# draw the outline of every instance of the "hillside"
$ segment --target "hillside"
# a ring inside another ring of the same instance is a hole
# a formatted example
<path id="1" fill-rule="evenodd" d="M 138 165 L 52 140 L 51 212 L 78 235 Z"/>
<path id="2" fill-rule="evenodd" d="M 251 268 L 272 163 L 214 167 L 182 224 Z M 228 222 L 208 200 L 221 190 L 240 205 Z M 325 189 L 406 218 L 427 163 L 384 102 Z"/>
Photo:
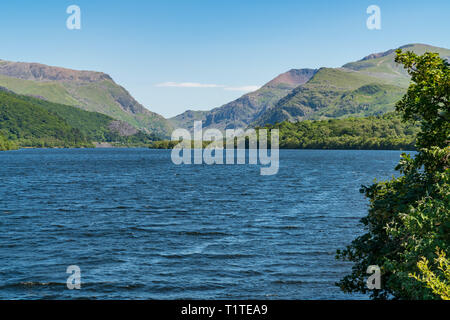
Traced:
<path id="1" fill-rule="evenodd" d="M 101 72 L 79 71 L 33 63 L 13 62 L 0 60 L 0 85 L 20 94 L 40 97 L 52 102 L 78 107 L 84 110 L 98 112 L 109 116 L 117 120 L 123 121 L 138 129 L 142 129 L 160 136 L 169 136 L 171 129 L 171 124 L 161 116 L 146 109 L 139 103 L 122 87 L 116 84 L 110 76 Z"/>
<path id="2" fill-rule="evenodd" d="M 316 70 L 310 69 L 293 69 L 278 76 L 256 91 L 245 95 L 236 100 L 210 111 L 188 111 L 173 118 L 169 119 L 174 127 L 180 127 L 192 130 L 194 120 L 202 120 L 204 128 L 217 128 L 222 130 L 232 128 L 241 128 L 246 127 L 256 119 L 261 113 L 270 108 L 278 101 L 289 93 L 293 89 L 299 85 L 306 83 L 315 74 Z"/>
<path id="3" fill-rule="evenodd" d="M 42 146 L 49 147 L 67 147 L 92 146 L 92 141 L 116 143 L 126 145 L 135 144 L 145 144 L 157 138 L 138 130 L 128 124 L 99 113 L 86 111 L 70 106 L 53 103 L 37 98 L 19 95 L 0 87 L 0 134 L 4 141 L 8 141 L 14 145 L 36 147 Z"/>
<path id="4" fill-rule="evenodd" d="M 174 128 L 183 128 L 187 129 L 192 132 L 193 131 L 194 121 L 203 121 L 207 118 L 205 117 L 211 112 L 209 111 L 201 111 L 187 110 L 181 114 L 169 119 L 169 120 Z"/>
<path id="5" fill-rule="evenodd" d="M 344 68 L 355 70 L 365 74 L 388 78 L 395 82 L 396 80 L 402 82 L 408 78 L 405 70 L 394 61 L 395 54 L 395 50 L 392 49 L 387 51 L 369 55 L 356 62 L 352 62 L 344 65 Z M 448 49 L 436 47 L 424 44 L 409 44 L 398 48 L 404 51 L 412 51 L 420 55 L 424 54 L 426 52 L 436 52 L 443 58 L 450 59 L 450 50 Z"/>
<path id="6" fill-rule="evenodd" d="M 409 84 L 409 77 L 405 71 L 395 63 L 395 49 L 380 53 L 372 54 L 359 61 L 346 64 L 341 68 L 322 68 L 305 84 L 298 87 L 285 97 L 276 103 L 274 107 L 261 114 L 251 125 L 258 125 L 271 124 L 284 121 L 292 122 L 309 119 L 343 118 L 353 116 L 361 117 L 381 114 L 394 110 L 395 102 L 401 98 Z M 450 50 L 419 44 L 411 44 L 400 48 L 422 54 L 427 51 L 437 52 L 444 58 L 450 57 Z"/>
<path id="7" fill-rule="evenodd" d="M 398 150 L 414 150 L 415 141 L 417 134 L 420 130 L 419 126 L 411 123 L 404 123 L 399 116 L 394 113 L 389 113 L 385 115 L 360 118 L 351 117 L 344 119 L 316 120 L 309 120 L 293 123 L 287 121 L 274 125 L 269 125 L 265 127 L 270 130 L 275 128 L 280 130 L 280 148 L 285 149 L 359 149 Z"/>
<path id="8" fill-rule="evenodd" d="M 7 140 L 17 145 L 23 146 L 52 147 L 80 147 L 93 146 L 87 138 L 81 131 L 72 127 L 63 119 L 57 115 L 43 108 L 21 99 L 15 95 L 4 91 L 0 91 L 0 136 Z"/>

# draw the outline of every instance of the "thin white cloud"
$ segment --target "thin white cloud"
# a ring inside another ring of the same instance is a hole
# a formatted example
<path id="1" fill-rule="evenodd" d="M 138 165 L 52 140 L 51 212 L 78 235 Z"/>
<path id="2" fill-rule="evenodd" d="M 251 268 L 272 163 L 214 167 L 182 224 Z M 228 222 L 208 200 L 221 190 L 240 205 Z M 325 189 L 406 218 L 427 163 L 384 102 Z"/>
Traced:
<path id="1" fill-rule="evenodd" d="M 222 88 L 225 86 L 214 84 L 205 84 L 190 82 L 176 83 L 178 82 L 165 82 L 155 85 L 158 87 L 170 87 L 189 88 Z"/>
<path id="2" fill-rule="evenodd" d="M 236 87 L 214 84 L 206 84 L 191 82 L 184 82 L 180 83 L 176 82 L 166 82 L 162 83 L 156 84 L 157 87 L 166 87 L 187 88 L 221 88 L 228 91 L 234 91 L 249 92 L 257 90 L 261 87 L 258 86 L 251 85 L 247 86 L 242 86 Z"/>
<path id="3" fill-rule="evenodd" d="M 250 92 L 258 90 L 261 87 L 257 86 L 250 85 L 250 86 L 232 87 L 225 87 L 225 90 L 231 91 L 235 91 Z"/>

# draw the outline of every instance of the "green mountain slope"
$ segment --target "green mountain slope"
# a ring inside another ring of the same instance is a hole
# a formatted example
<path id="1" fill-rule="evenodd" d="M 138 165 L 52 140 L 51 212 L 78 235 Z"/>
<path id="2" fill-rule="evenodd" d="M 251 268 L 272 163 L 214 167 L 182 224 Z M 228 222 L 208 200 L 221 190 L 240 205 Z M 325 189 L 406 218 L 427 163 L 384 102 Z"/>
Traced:
<path id="1" fill-rule="evenodd" d="M 395 50 L 393 49 L 385 52 L 373 54 L 365 57 L 359 61 L 346 64 L 342 67 L 350 69 L 361 72 L 361 73 L 374 76 L 387 80 L 385 81 L 404 86 L 409 84 L 404 82 L 409 80 L 406 71 L 399 65 L 394 62 L 395 54 Z M 426 52 L 435 52 L 439 54 L 444 58 L 450 58 L 450 50 L 448 49 L 436 47 L 424 44 L 409 44 L 398 48 L 404 51 L 412 51 L 420 55 L 424 54 Z"/>
<path id="2" fill-rule="evenodd" d="M 4 140 L 15 142 L 21 146 L 65 146 L 69 147 L 78 146 L 92 146 L 92 141 L 101 142 L 107 142 L 126 145 L 141 144 L 146 144 L 156 139 L 156 137 L 136 129 L 125 122 L 119 121 L 101 113 L 85 111 L 75 107 L 50 102 L 42 99 L 16 94 L 6 89 L 0 87 L 0 133 Z"/>
<path id="3" fill-rule="evenodd" d="M 258 90 L 244 95 L 238 99 L 213 110 L 209 111 L 188 111 L 173 118 L 169 119 L 174 127 L 179 127 L 193 130 L 193 121 L 202 119 L 204 128 L 217 128 L 221 130 L 235 128 L 245 128 L 251 123 L 263 112 L 274 105 L 278 101 L 289 93 L 293 89 L 299 85 L 307 82 L 315 74 L 316 70 L 310 69 L 293 69 L 285 73 L 281 74 Z"/>
<path id="4" fill-rule="evenodd" d="M 88 71 L 78 71 L 32 63 L 12 62 L 0 60 L 0 85 L 19 94 L 41 97 L 52 102 L 78 107 L 84 110 L 98 112 L 128 123 L 138 129 L 142 129 L 148 132 L 163 136 L 168 136 L 172 129 L 170 123 L 161 116 L 146 109 L 140 104 L 122 87 L 116 84 L 110 76 L 104 73 Z"/>
<path id="5" fill-rule="evenodd" d="M 21 99 L 15 95 L 4 91 L 0 91 L 0 135 L 5 139 L 21 146 L 31 146 L 54 147 L 58 146 L 71 147 L 78 147 L 91 146 L 91 143 L 81 131 L 72 127 L 63 119 L 57 115 L 43 108 Z"/>
<path id="6" fill-rule="evenodd" d="M 296 88 L 289 94 L 278 102 L 271 108 L 262 113 L 251 125 L 257 125 L 272 124 L 284 121 L 289 121 L 293 122 L 308 119 L 343 118 L 353 116 L 367 116 L 376 115 L 394 110 L 395 103 L 405 93 L 409 83 L 409 78 L 405 71 L 395 63 L 395 49 L 384 52 L 370 55 L 357 62 L 349 63 L 340 68 L 322 68 L 306 83 Z M 421 54 L 427 51 L 437 52 L 443 57 L 450 57 L 450 50 L 419 44 L 402 46 L 402 50 L 409 50 Z"/>

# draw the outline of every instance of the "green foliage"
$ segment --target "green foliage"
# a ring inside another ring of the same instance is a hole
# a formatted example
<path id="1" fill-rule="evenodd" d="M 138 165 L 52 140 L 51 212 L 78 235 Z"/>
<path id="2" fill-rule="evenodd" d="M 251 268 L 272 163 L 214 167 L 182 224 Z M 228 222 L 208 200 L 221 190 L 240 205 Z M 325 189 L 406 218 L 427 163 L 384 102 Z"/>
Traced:
<path id="1" fill-rule="evenodd" d="M 428 288 L 432 290 L 434 294 L 440 296 L 444 300 L 450 300 L 450 261 L 446 258 L 446 254 L 438 248 L 436 253 L 437 257 L 435 261 L 437 268 L 440 272 L 438 274 L 432 271 L 430 268 L 428 259 L 424 257 L 419 261 L 417 265 L 420 271 L 420 275 L 415 274 L 409 274 L 409 276 L 424 284 Z"/>
<path id="2" fill-rule="evenodd" d="M 182 141 L 181 141 L 159 140 L 161 141 L 155 141 L 150 144 L 149 148 L 154 149 L 172 149 L 176 146 L 181 143 L 183 143 L 183 141 Z M 212 142 L 206 141 L 202 141 L 202 148 L 206 148 Z M 194 144 L 196 143 L 193 141 L 187 141 L 187 146 L 188 146 L 190 142 L 190 148 L 193 149 L 195 148 Z"/>
<path id="3" fill-rule="evenodd" d="M 70 106 L 55 103 L 33 97 L 20 95 L 17 98 L 43 108 L 52 113 L 56 114 L 62 118 L 71 126 L 78 129 L 88 138 L 93 141 L 105 142 L 108 140 L 105 137 L 109 131 L 108 126 L 114 119 L 106 115 L 95 112 L 91 112 Z"/>
<path id="4" fill-rule="evenodd" d="M 388 114 L 381 116 L 375 116 L 364 118 L 357 118 L 337 119 L 318 121 L 303 121 L 295 123 L 288 122 L 284 122 L 274 125 L 267 125 L 265 129 L 279 129 L 280 133 L 280 148 L 285 149 L 382 149 L 386 150 L 393 149 L 413 150 L 415 141 L 416 135 L 419 130 L 417 126 L 411 123 L 405 123 L 401 121 L 400 117 L 392 114 Z"/>
<path id="5" fill-rule="evenodd" d="M 351 149 L 386 150 L 414 150 L 416 136 L 419 131 L 419 127 L 413 123 L 407 122 L 402 122 L 401 118 L 391 113 L 386 115 L 361 118 L 333 119 L 318 121 L 303 121 L 292 123 L 287 121 L 273 125 L 267 125 L 262 128 L 270 130 L 278 128 L 280 135 L 280 141 L 279 148 L 284 149 Z M 150 148 L 161 149 L 170 149 L 179 143 L 165 140 L 152 142 Z"/>
<path id="6" fill-rule="evenodd" d="M 144 131 L 139 131 L 135 134 L 129 136 L 125 136 L 121 135 L 117 132 L 110 130 L 104 133 L 104 140 L 99 142 L 111 142 L 114 146 L 133 147 L 147 147 L 151 145 L 154 141 L 158 141 L 159 139 L 157 136 L 143 132 Z"/>
<path id="7" fill-rule="evenodd" d="M 396 106 L 405 121 L 419 121 L 421 129 L 417 142 L 418 154 L 414 159 L 404 153 L 397 169 L 401 175 L 388 181 L 378 182 L 369 187 L 363 187 L 362 191 L 370 200 L 369 215 L 361 220 L 368 232 L 357 238 L 345 249 L 337 252 L 337 257 L 354 263 L 352 273 L 344 277 L 338 284 L 344 292 L 370 293 L 373 298 L 386 299 L 390 298 L 405 299 L 440 299 L 439 295 L 409 276 L 419 271 L 417 264 L 421 258 L 432 259 L 436 247 L 442 248 L 447 255 L 450 248 L 450 146 L 448 146 L 450 131 L 448 121 L 450 94 L 449 74 L 450 70 L 448 63 L 436 54 L 428 53 L 418 56 L 411 52 L 403 53 L 398 50 L 396 61 L 401 62 L 412 77 L 412 82 L 405 97 Z M 370 291 L 365 287 L 366 270 L 369 265 L 377 265 L 381 268 L 383 287 L 379 290 Z M 435 266 L 429 271 L 440 272 Z"/>
<path id="8" fill-rule="evenodd" d="M 176 145 L 180 143 L 179 141 L 161 140 L 159 141 L 155 141 L 151 143 L 149 147 L 152 149 L 173 149 Z"/>
<path id="9" fill-rule="evenodd" d="M 18 95 L 3 89 L 0 93 L 0 131 L 6 140 L 13 142 L 18 146 L 27 147 L 92 147 L 92 141 L 101 142 L 109 142 L 119 146 L 146 146 L 158 138 L 153 135 L 140 131 L 131 135 L 123 135 L 109 127 L 114 119 L 106 115 L 95 112 L 86 111 L 75 107 L 54 103 L 28 96 Z"/>
<path id="10" fill-rule="evenodd" d="M 0 134 L 0 151 L 14 150 L 19 148 L 18 147 L 14 142 L 13 142 L 6 139 L 2 136 Z"/>
<path id="11" fill-rule="evenodd" d="M 79 130 L 72 127 L 63 119 L 57 115 L 49 112 L 43 108 L 22 100 L 15 95 L 7 92 L 0 91 L 0 134 L 4 136 L 7 140 L 13 141 L 16 145 L 31 147 L 81 147 L 92 146 L 86 138 Z"/>
<path id="12" fill-rule="evenodd" d="M 111 130 L 110 125 L 114 119 L 109 116 L 96 112 L 87 111 L 67 105 L 63 105 L 32 97 L 26 96 L 20 96 L 21 99 L 42 107 L 53 113 L 57 114 L 73 127 L 79 129 L 90 141 L 103 142 L 111 142 L 118 145 L 131 146 L 147 146 L 151 141 L 159 139 L 154 135 L 139 131 L 135 134 L 127 136 L 119 134 L 117 131 Z"/>
<path id="13" fill-rule="evenodd" d="M 417 146 L 421 148 L 427 148 L 431 146 L 446 147 L 450 142 L 449 134 L 450 130 L 450 80 L 449 63 L 439 57 L 438 53 L 426 53 L 422 56 L 418 56 L 412 52 L 401 53 L 399 50 L 396 61 L 404 65 L 411 77 L 412 82 L 406 94 L 397 105 L 397 110 L 403 114 L 405 119 L 417 121 L 421 122 L 421 133 L 419 134 Z"/>

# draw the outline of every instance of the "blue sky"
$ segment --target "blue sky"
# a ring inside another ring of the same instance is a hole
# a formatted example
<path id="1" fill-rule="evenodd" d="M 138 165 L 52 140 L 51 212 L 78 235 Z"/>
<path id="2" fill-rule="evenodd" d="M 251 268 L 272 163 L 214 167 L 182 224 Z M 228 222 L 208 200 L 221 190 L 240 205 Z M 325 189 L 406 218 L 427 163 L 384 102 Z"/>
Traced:
<path id="1" fill-rule="evenodd" d="M 275 76 L 292 68 L 336 67 L 361 58 L 371 53 L 383 51 L 410 43 L 423 43 L 450 48 L 450 18 L 450 0 L 419 0 L 355 0 L 327 1 L 273 0 L 222 1 L 212 0 L 178 0 L 150 1 L 138 0 L 116 1 L 74 0 L 34 1 L 16 0 L 3 3 L 0 12 L 0 25 L 2 35 L 0 59 L 41 63 L 77 69 L 102 71 L 108 73 L 146 107 L 167 117 L 176 115 L 188 109 L 205 110 L 222 105 L 267 82 Z M 66 8 L 73 3 L 81 8 L 81 30 L 67 30 L 66 25 Z M 370 30 L 366 29 L 367 7 L 374 4 L 381 8 L 382 30 Z"/>

